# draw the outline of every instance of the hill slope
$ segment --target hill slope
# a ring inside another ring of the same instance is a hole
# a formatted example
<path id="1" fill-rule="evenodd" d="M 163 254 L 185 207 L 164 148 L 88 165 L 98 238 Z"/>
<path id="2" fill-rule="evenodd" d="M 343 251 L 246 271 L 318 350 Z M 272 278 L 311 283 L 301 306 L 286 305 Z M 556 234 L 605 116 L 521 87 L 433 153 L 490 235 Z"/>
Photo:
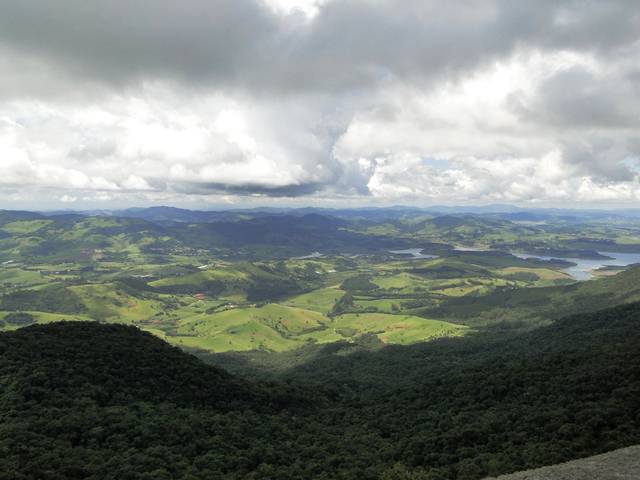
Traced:
<path id="1" fill-rule="evenodd" d="M 434 309 L 424 309 L 423 314 L 471 325 L 485 325 L 523 321 L 528 323 L 539 322 L 547 322 L 551 319 L 556 319 L 572 314 L 595 311 L 627 303 L 640 301 L 640 267 L 633 267 L 614 276 L 562 286 L 499 290 L 484 296 L 469 296 L 453 298 Z"/>
<path id="2" fill-rule="evenodd" d="M 0 449 L 3 459 L 1 480 L 134 479 L 359 479 L 470 480 L 574 459 L 640 442 L 640 305 L 635 304 L 586 315 L 570 317 L 528 334 L 498 338 L 479 335 L 405 347 L 388 347 L 376 352 L 330 355 L 289 372 L 288 385 L 243 381 L 200 361 L 135 328 L 86 322 L 37 325 L 0 335 Z"/>
<path id="3" fill-rule="evenodd" d="M 80 397 L 99 406 L 124 405 L 134 402 L 166 402 L 187 407 L 198 407 L 225 410 L 264 405 L 268 398 L 267 394 L 215 367 L 208 366 L 148 333 L 123 325 L 99 325 L 93 322 L 57 322 L 50 324 L 26 327 L 0 336 L 0 376 L 4 400 L 21 406 L 63 407 L 71 400 Z"/>

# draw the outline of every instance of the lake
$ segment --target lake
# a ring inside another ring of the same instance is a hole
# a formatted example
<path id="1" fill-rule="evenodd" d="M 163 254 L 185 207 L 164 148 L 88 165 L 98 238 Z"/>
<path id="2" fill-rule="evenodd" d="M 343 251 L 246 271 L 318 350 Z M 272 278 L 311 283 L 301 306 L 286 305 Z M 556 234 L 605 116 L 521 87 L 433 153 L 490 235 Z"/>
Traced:
<path id="1" fill-rule="evenodd" d="M 593 278 L 593 271 L 605 266 L 626 266 L 640 262 L 640 253 L 597 252 L 604 255 L 612 258 L 609 259 L 592 259 L 568 258 L 555 256 L 544 256 L 531 254 L 511 252 L 513 255 L 523 259 L 529 258 L 533 258 L 545 260 L 557 259 L 566 260 L 574 263 L 577 265 L 562 270 L 578 281 L 584 281 Z"/>

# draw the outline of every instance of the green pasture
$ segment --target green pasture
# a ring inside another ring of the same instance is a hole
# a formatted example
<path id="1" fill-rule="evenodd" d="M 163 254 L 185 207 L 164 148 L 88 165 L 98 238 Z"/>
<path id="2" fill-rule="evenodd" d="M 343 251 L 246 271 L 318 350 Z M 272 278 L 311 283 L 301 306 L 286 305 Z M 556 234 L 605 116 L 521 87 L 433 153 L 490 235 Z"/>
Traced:
<path id="1" fill-rule="evenodd" d="M 344 292 L 336 287 L 331 287 L 329 288 L 318 289 L 311 292 L 299 295 L 283 301 L 283 305 L 307 309 L 325 314 L 329 313 L 338 299 L 341 298 Z"/>

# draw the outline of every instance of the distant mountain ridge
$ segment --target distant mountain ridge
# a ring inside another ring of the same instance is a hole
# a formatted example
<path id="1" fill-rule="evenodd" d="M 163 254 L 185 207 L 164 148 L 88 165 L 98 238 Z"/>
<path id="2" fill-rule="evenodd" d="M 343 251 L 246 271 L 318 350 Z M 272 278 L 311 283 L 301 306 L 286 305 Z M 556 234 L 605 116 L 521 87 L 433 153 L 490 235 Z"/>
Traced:
<path id="1" fill-rule="evenodd" d="M 403 213 L 438 215 L 471 215 L 492 216 L 508 220 L 525 221 L 543 221 L 551 218 L 577 221 L 588 219 L 621 218 L 640 218 L 640 209 L 579 209 L 524 207 L 505 204 L 494 204 L 481 206 L 452 206 L 440 205 L 424 207 L 403 206 L 346 208 L 302 207 L 279 208 L 273 207 L 238 208 L 206 210 L 196 210 L 167 206 L 135 207 L 124 209 L 41 211 L 40 213 L 46 216 L 73 214 L 92 216 L 108 216 L 141 218 L 158 222 L 209 222 L 240 219 L 250 216 L 288 215 L 301 216 L 312 213 L 345 218 L 360 218 L 381 219 L 395 217 Z"/>

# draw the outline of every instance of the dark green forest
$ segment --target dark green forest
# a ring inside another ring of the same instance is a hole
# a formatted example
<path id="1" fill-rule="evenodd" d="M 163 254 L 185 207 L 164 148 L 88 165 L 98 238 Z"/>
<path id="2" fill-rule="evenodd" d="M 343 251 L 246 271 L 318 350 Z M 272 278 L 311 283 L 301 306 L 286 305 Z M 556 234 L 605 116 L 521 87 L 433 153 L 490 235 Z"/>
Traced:
<path id="1" fill-rule="evenodd" d="M 276 381 L 244 380 L 211 366 L 134 327 L 83 322 L 65 322 L 32 326 L 0 334 L 0 433 L 1 479 L 326 479 L 475 479 L 585 456 L 640 442 L 640 303 L 569 317 L 531 332 L 498 336 L 486 333 L 336 356 L 328 352 L 281 374 Z M 340 343 L 326 348 L 341 349 Z"/>

